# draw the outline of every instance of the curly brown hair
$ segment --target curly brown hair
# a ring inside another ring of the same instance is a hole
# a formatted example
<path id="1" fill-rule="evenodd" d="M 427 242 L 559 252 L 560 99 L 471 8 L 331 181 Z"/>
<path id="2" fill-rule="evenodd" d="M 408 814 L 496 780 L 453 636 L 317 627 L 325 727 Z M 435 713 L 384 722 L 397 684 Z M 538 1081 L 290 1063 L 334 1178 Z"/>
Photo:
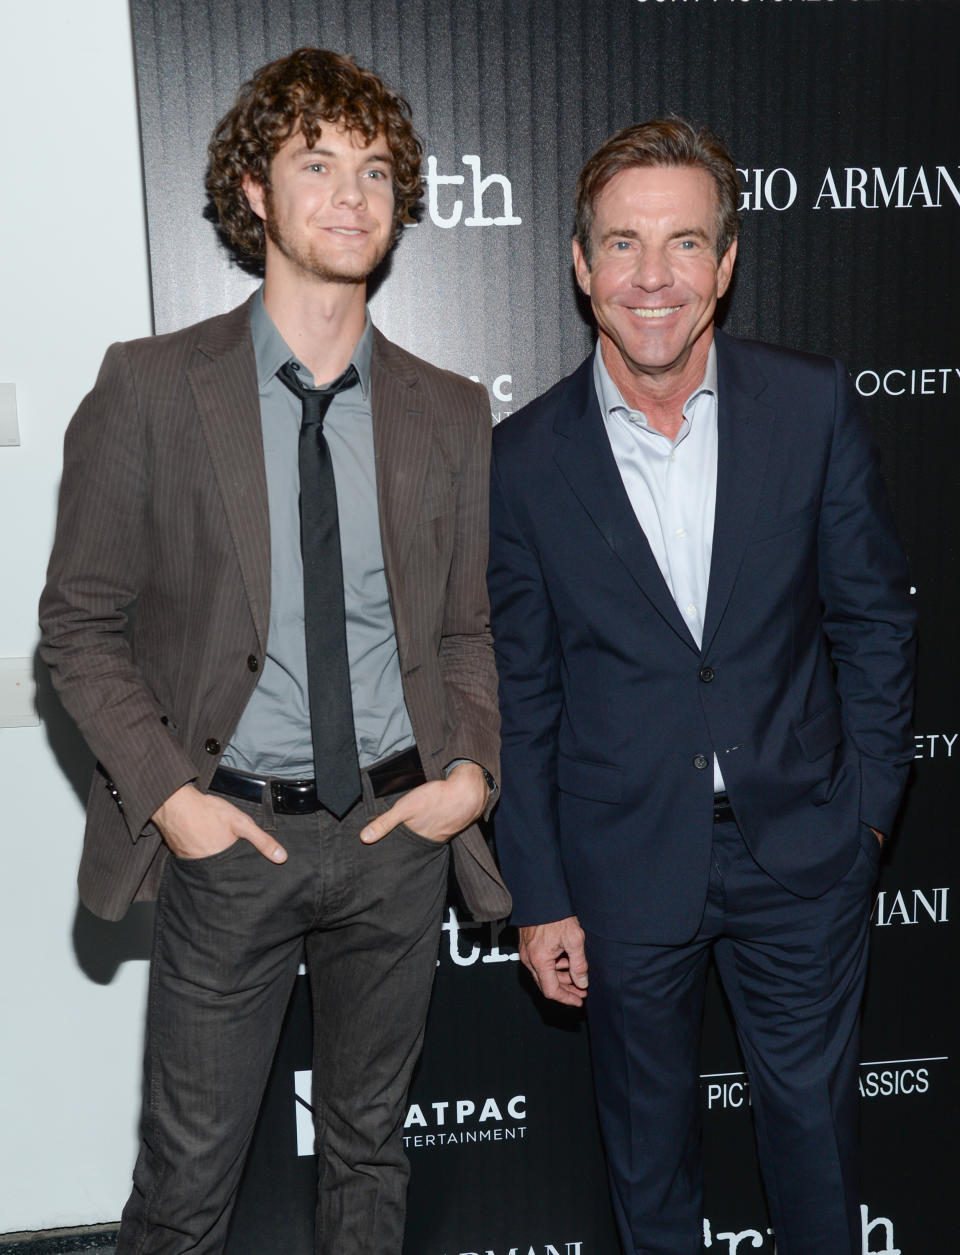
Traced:
<path id="1" fill-rule="evenodd" d="M 262 262 L 265 254 L 265 225 L 250 207 L 241 183 L 246 175 L 269 190 L 271 161 L 284 142 L 299 128 L 309 146 L 315 144 L 323 124 L 331 123 L 363 135 L 368 144 L 383 134 L 391 153 L 394 196 L 394 240 L 402 225 L 413 221 L 413 211 L 423 194 L 420 173 L 422 146 L 412 127 L 410 106 L 403 97 L 387 88 L 377 75 L 356 65 L 353 59 L 324 49 L 303 47 L 262 67 L 241 87 L 234 106 L 217 124 L 208 148 L 209 164 L 204 185 L 215 207 L 222 235 L 242 260 Z"/>
<path id="2" fill-rule="evenodd" d="M 597 198 L 615 175 L 626 169 L 637 167 L 692 167 L 702 169 L 713 179 L 718 199 L 717 237 L 716 248 L 718 259 L 722 258 L 730 244 L 738 236 L 740 189 L 735 164 L 727 148 L 718 137 L 707 129 L 698 129 L 674 114 L 650 121 L 625 127 L 609 138 L 589 159 L 579 175 L 575 195 L 575 235 L 588 266 L 591 264 L 593 216 Z"/>

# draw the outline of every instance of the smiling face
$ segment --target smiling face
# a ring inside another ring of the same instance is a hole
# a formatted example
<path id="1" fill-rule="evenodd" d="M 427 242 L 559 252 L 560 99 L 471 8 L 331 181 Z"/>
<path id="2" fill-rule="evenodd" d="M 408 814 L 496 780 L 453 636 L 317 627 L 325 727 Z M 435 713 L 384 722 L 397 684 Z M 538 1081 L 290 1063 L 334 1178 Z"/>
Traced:
<path id="1" fill-rule="evenodd" d="M 591 265 L 576 240 L 572 247 L 578 284 L 591 301 L 606 367 L 628 402 L 646 389 L 695 388 L 702 379 L 712 338 L 713 317 L 718 299 L 728 289 L 736 254 L 735 239 L 721 259 L 716 256 L 718 201 L 712 177 L 699 167 L 631 167 L 616 174 L 602 190 L 594 203 Z"/>
<path id="2" fill-rule="evenodd" d="M 313 146 L 307 145 L 299 129 L 282 144 L 271 162 L 269 188 L 247 176 L 242 184 L 251 208 L 265 223 L 267 272 L 287 271 L 292 277 L 337 284 L 362 284 L 390 250 L 394 232 L 394 198 L 391 155 L 386 140 L 380 135 L 368 144 L 360 133 L 331 125 L 323 127 Z"/>

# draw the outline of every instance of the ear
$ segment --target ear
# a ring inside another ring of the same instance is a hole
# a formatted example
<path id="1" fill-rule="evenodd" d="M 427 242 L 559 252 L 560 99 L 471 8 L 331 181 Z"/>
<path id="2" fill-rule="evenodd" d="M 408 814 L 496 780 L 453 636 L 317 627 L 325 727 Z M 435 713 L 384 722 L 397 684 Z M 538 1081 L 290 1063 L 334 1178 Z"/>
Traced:
<path id="1" fill-rule="evenodd" d="M 578 240 L 574 239 L 572 245 L 573 264 L 577 281 L 579 286 L 586 296 L 590 297 L 590 269 Z"/>
<path id="2" fill-rule="evenodd" d="M 263 185 L 249 174 L 245 174 L 242 179 L 241 186 L 252 211 L 262 220 L 266 221 L 266 194 Z"/>
<path id="3" fill-rule="evenodd" d="M 718 297 L 722 297 L 728 289 L 731 280 L 737 253 L 737 240 L 735 237 L 718 264 L 717 287 Z"/>

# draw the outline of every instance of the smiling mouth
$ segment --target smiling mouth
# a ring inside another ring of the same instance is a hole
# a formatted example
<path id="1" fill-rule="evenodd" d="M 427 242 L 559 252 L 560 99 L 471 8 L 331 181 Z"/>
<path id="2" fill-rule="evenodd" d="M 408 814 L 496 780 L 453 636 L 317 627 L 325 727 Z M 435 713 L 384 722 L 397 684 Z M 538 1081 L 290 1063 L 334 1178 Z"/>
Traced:
<path id="1" fill-rule="evenodd" d="M 643 319 L 662 319 L 678 311 L 682 307 L 678 306 L 671 307 L 648 308 L 642 307 L 631 307 L 630 312 Z"/>
<path id="2" fill-rule="evenodd" d="M 351 228 L 334 226 L 326 229 L 334 233 L 353 237 L 365 235 L 366 231 L 359 228 Z"/>

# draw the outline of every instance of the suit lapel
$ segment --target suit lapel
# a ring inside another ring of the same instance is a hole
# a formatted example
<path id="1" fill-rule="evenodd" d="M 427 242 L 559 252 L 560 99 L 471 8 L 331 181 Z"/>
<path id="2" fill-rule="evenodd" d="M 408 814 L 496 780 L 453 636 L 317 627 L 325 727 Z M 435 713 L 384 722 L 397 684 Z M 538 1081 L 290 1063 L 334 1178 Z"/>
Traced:
<path id="1" fill-rule="evenodd" d="M 211 320 L 199 344 L 195 360 L 187 372 L 236 552 L 259 643 L 266 650 L 270 594 L 270 544 L 269 513 L 256 366 L 250 331 L 248 302 L 223 317 Z"/>
<path id="2" fill-rule="evenodd" d="M 607 437 L 593 379 L 593 359 L 592 354 L 570 379 L 571 396 L 554 423 L 556 463 L 571 489 L 600 532 L 654 608 L 687 646 L 696 652 L 697 647 L 667 586 L 641 526 L 636 519 Z"/>
<path id="3" fill-rule="evenodd" d="M 772 429 L 770 408 L 760 398 L 767 385 L 764 376 L 743 369 L 743 354 L 736 342 L 716 331 L 718 374 L 718 459 L 715 522 L 702 651 L 707 651 L 723 618 L 754 522 L 763 483 Z"/>
<path id="4" fill-rule="evenodd" d="M 394 595 L 410 546 L 427 477 L 433 438 L 432 422 L 426 414 L 416 373 L 402 355 L 393 351 L 393 345 L 375 329 L 371 374 L 371 394 L 378 505 L 385 570 L 395 621 L 402 602 Z"/>

